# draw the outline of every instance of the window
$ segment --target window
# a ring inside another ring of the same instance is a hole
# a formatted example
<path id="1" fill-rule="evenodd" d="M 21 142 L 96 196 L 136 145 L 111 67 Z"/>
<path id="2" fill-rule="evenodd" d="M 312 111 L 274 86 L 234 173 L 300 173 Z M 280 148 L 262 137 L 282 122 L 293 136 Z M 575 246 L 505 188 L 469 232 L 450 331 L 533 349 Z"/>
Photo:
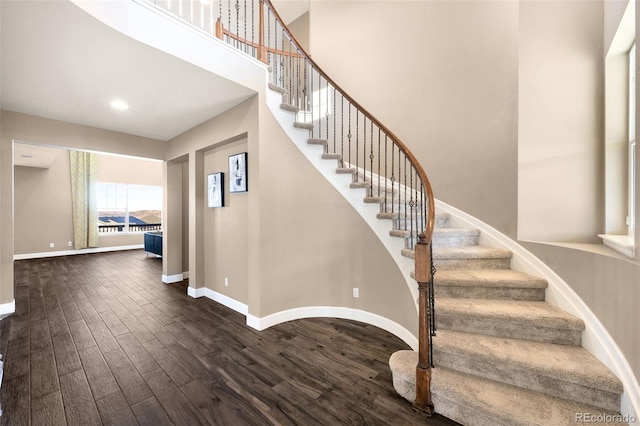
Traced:
<path id="1" fill-rule="evenodd" d="M 141 232 L 153 230 L 161 230 L 162 206 L 163 196 L 162 187 L 156 186 L 110 183 L 98 182 L 98 200 L 99 232 L 104 233 L 133 232 Z"/>

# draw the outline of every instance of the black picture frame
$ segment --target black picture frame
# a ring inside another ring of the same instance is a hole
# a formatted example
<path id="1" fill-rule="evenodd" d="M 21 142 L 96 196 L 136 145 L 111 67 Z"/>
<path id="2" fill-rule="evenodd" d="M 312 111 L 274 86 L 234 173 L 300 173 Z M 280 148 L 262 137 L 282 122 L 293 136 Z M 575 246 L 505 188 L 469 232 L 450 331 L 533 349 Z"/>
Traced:
<path id="1" fill-rule="evenodd" d="M 247 153 L 243 152 L 229 156 L 229 193 L 248 192 L 248 172 Z"/>
<path id="2" fill-rule="evenodd" d="M 215 208 L 224 207 L 224 172 L 216 172 L 208 175 L 207 180 L 207 191 L 208 207 Z"/>

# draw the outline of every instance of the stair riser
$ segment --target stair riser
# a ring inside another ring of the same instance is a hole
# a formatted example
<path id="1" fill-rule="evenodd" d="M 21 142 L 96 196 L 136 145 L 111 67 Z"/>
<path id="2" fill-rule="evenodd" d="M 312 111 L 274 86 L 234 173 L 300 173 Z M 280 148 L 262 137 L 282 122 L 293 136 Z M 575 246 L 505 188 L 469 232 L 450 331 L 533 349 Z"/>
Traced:
<path id="1" fill-rule="evenodd" d="M 434 265 L 440 269 L 510 269 L 510 259 L 496 258 L 498 259 L 434 259 Z"/>
<path id="2" fill-rule="evenodd" d="M 520 424 L 511 420 L 507 423 L 488 415 L 488 413 L 480 412 L 479 410 L 469 407 L 464 404 L 460 404 L 442 397 L 439 393 L 432 391 L 432 401 L 436 409 L 437 413 L 462 425 L 485 426 L 531 426 L 527 422 Z"/>
<path id="3" fill-rule="evenodd" d="M 447 247 L 454 247 L 471 246 L 478 245 L 479 241 L 479 236 L 452 236 L 450 237 L 434 237 L 432 240 L 432 244 L 434 248 Z"/>
<path id="4" fill-rule="evenodd" d="M 536 301 L 545 301 L 545 289 L 541 288 L 525 288 L 483 287 L 461 286 L 438 286 L 437 282 L 434 289 L 435 293 L 435 297 L 470 299 L 509 300 Z"/>
<path id="5" fill-rule="evenodd" d="M 476 356 L 470 357 L 463 354 L 447 353 L 440 351 L 434 344 L 434 360 L 437 367 L 443 367 L 469 374 L 475 375 L 522 388 L 577 402 L 589 401 L 589 404 L 605 410 L 618 411 L 620 404 L 620 396 L 610 392 L 565 381 L 558 377 L 550 377 L 531 370 L 522 370 L 517 366 L 511 365 L 507 362 L 481 358 Z"/>
<path id="6" fill-rule="evenodd" d="M 436 303 L 436 326 L 441 329 L 509 338 L 530 340 L 544 342 L 567 345 L 581 346 L 581 331 L 562 328 L 542 327 L 533 322 L 525 324 L 490 318 L 467 317 L 460 315 L 454 316 L 442 311 L 438 312 Z"/>

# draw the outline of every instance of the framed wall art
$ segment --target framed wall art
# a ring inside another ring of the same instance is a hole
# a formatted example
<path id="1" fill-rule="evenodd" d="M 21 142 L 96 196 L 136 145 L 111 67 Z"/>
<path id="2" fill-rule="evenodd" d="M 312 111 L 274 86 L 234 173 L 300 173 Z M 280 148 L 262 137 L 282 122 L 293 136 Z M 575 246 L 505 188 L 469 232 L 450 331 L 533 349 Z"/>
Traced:
<path id="1" fill-rule="evenodd" d="M 248 192 L 247 160 L 247 154 L 245 151 L 244 153 L 240 153 L 229 156 L 229 189 L 230 193 L 244 192 Z"/>
<path id="2" fill-rule="evenodd" d="M 224 207 L 224 172 L 216 172 L 208 175 L 207 183 L 208 203 L 208 207 L 213 208 Z"/>

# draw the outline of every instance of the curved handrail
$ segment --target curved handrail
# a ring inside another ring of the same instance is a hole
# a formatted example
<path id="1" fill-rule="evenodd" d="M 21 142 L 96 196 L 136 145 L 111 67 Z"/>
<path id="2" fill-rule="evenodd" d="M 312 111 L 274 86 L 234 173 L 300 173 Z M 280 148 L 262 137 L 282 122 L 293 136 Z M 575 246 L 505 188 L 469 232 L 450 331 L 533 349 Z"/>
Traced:
<path id="1" fill-rule="evenodd" d="M 427 199 L 428 216 L 424 233 L 424 237 L 429 244 L 432 239 L 435 222 L 435 201 L 433 191 L 428 176 L 420 163 L 408 147 L 386 126 L 337 84 L 311 57 L 304 49 L 287 27 L 275 8 L 273 6 L 270 0 L 260 0 L 268 4 L 272 12 L 283 28 L 289 38 L 295 45 L 297 49 L 312 66 L 337 90 L 354 106 L 370 119 L 374 123 L 387 134 L 409 159 L 412 165 L 417 171 L 425 188 Z"/>

